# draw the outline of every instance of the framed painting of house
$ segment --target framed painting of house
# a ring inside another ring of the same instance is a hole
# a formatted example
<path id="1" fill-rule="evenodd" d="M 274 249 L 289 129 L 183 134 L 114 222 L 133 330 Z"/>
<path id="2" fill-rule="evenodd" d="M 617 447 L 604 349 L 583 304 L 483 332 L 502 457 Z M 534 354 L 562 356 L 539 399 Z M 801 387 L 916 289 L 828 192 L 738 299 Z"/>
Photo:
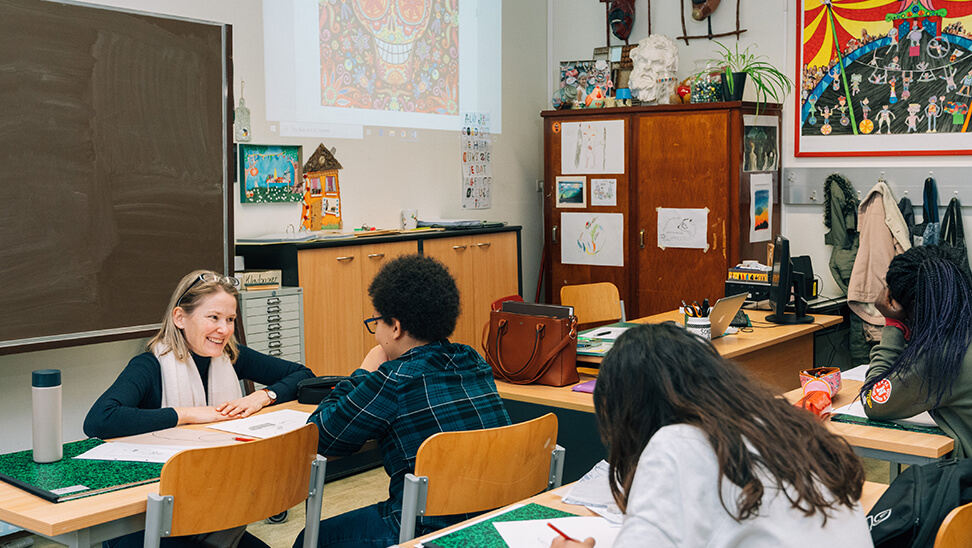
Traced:
<path id="1" fill-rule="evenodd" d="M 972 88 L 972 2 L 965 0 L 844 0 L 837 2 L 798 0 L 796 78 L 795 156 L 965 155 L 972 153 L 972 134 L 969 130 Z"/>

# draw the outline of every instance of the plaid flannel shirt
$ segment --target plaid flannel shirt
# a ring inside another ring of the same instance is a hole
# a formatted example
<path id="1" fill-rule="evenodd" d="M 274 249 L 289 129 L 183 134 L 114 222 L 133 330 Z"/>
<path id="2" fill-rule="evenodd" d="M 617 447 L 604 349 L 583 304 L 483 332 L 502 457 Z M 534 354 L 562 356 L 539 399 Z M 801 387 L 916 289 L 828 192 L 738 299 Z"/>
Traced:
<path id="1" fill-rule="evenodd" d="M 466 345 L 441 341 L 413 348 L 398 358 L 384 363 L 373 373 L 358 369 L 346 380 L 340 382 L 308 420 L 319 427 L 319 453 L 328 456 L 343 456 L 355 453 L 367 440 L 378 439 L 383 465 L 390 478 L 389 499 L 380 503 L 379 509 L 387 524 L 395 530 L 400 528 L 404 479 L 405 474 L 414 472 L 416 452 L 424 440 L 438 432 L 481 429 L 510 425 L 510 419 L 497 392 L 490 367 L 474 349 Z M 417 522 L 418 535 L 462 521 L 466 515 L 445 517 L 419 517 Z"/>

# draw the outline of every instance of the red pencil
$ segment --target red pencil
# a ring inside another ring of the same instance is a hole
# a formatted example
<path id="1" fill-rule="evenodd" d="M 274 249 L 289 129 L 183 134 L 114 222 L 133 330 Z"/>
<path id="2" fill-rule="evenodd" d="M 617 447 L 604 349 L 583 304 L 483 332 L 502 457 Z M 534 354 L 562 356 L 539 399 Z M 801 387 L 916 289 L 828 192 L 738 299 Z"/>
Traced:
<path id="1" fill-rule="evenodd" d="M 555 531 L 565 539 L 565 540 L 570 541 L 579 542 L 569 536 L 552 524 L 548 522 L 548 524 L 547 525 Z"/>
<path id="2" fill-rule="evenodd" d="M 237 437 L 232 438 L 237 441 L 244 442 L 256 441 L 255 440 L 254 438 Z"/>

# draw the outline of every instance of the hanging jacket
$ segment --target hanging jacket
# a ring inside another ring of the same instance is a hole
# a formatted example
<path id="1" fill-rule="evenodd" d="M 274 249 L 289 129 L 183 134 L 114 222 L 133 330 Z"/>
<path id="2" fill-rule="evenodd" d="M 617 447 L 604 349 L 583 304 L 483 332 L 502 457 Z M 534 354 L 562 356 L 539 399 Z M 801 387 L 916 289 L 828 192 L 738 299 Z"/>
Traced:
<path id="1" fill-rule="evenodd" d="M 924 183 L 922 211 L 923 209 L 922 223 L 916 225 L 912 231 L 914 245 L 933 245 L 938 243 L 940 228 L 937 187 L 935 181 L 932 177 L 927 177 Z"/>
<path id="2" fill-rule="evenodd" d="M 858 209 L 859 203 L 856 192 L 850 182 L 839 174 L 835 173 L 827 177 L 824 184 L 824 225 L 831 230 L 825 234 L 825 244 L 833 246 L 829 267 L 833 277 L 839 288 L 846 294 L 858 249 L 859 242 L 858 225 Z"/>
<path id="3" fill-rule="evenodd" d="M 909 235 L 909 240 L 912 246 L 916 245 L 914 241 L 914 234 L 916 225 L 913 205 L 909 198 L 905 195 L 898 203 L 898 208 L 901 213 L 907 227 Z"/>
<path id="4" fill-rule="evenodd" d="M 962 256 L 964 259 L 962 263 L 964 273 L 968 276 L 972 276 L 972 270 L 970 270 L 963 223 L 961 205 L 958 199 L 954 197 L 950 200 L 941 222 L 941 228 L 939 236 L 939 243 L 950 245 L 961 250 Z"/>
<path id="5" fill-rule="evenodd" d="M 860 242 L 859 248 L 855 261 L 847 294 L 849 308 L 871 326 L 868 332 L 873 340 L 880 340 L 880 331 L 885 322 L 883 317 L 874 306 L 879 293 L 886 286 L 885 277 L 892 258 L 896 255 L 910 249 L 911 245 L 906 225 L 891 190 L 884 181 L 880 181 L 871 189 L 859 208 Z"/>

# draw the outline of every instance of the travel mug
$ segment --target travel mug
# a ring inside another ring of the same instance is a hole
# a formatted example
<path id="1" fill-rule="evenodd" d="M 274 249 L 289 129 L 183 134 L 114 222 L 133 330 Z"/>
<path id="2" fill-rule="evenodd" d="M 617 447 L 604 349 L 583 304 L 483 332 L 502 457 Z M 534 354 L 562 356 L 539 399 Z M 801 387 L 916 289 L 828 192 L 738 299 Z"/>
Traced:
<path id="1" fill-rule="evenodd" d="M 63 454 L 62 439 L 62 397 L 61 374 L 60 370 L 54 369 L 45 369 L 32 371 L 32 420 L 33 460 L 38 463 L 48 463 L 55 462 L 61 459 Z"/>
<path id="2" fill-rule="evenodd" d="M 400 226 L 402 230 L 411 230 L 417 227 L 417 209 L 402 209 L 400 217 Z"/>

